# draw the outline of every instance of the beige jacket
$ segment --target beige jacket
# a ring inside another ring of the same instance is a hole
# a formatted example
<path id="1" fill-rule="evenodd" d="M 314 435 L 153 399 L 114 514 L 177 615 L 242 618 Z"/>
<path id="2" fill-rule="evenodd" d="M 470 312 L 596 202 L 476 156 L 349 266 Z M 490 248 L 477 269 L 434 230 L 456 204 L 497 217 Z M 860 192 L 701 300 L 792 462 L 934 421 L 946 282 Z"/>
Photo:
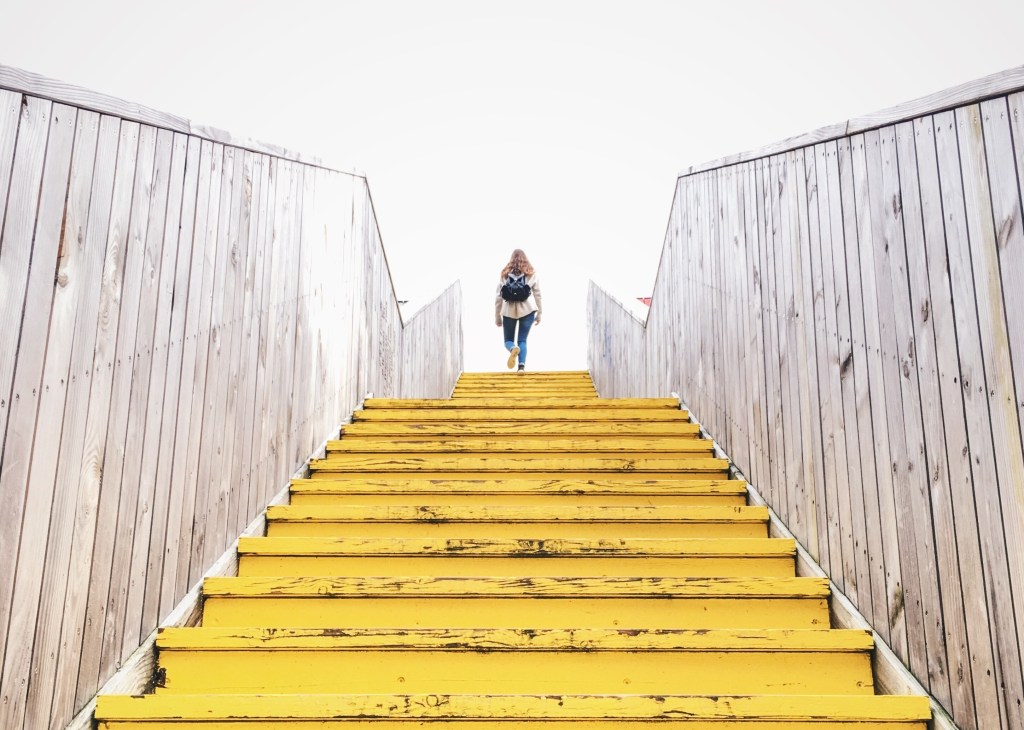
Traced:
<path id="1" fill-rule="evenodd" d="M 499 281 L 496 292 L 495 307 L 495 318 L 496 324 L 501 325 L 503 316 L 518 319 L 526 316 L 532 312 L 536 312 L 535 324 L 540 322 L 542 309 L 542 298 L 537 275 L 535 274 L 526 278 L 531 288 L 531 296 L 521 302 L 505 302 L 501 296 L 501 287 L 505 283 L 504 279 Z"/>

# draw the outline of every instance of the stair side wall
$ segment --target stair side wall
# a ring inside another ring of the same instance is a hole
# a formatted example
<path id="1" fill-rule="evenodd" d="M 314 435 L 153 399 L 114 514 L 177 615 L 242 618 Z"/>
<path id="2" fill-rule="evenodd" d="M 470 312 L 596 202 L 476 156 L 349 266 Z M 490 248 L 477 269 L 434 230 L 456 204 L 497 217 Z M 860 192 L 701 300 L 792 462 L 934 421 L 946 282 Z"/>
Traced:
<path id="1" fill-rule="evenodd" d="M 589 296 L 589 365 L 601 396 L 628 397 L 679 394 L 810 553 L 932 695 L 964 728 L 1024 727 L 1024 448 L 1024 222 L 1021 215 L 1024 161 L 1024 68 L 1016 68 L 873 115 L 818 130 L 770 147 L 689 169 L 678 178 L 651 306 L 645 323 L 593 284 Z"/>
<path id="2" fill-rule="evenodd" d="M 379 396 L 448 396 L 462 368 L 460 291 L 455 284 L 405 326 L 395 297 L 366 178 L 326 167 L 320 161 L 15 69 L 0 66 L 0 313 L 0 504 L 0 728 L 63 728 L 303 464 L 370 391 Z"/>

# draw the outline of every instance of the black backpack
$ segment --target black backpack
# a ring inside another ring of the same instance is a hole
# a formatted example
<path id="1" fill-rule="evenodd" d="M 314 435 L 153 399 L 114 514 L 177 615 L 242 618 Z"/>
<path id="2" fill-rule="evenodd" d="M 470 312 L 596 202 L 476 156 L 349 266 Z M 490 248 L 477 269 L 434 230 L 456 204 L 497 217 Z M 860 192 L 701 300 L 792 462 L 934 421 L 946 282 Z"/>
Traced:
<path id="1" fill-rule="evenodd" d="M 526 279 L 526 275 L 520 272 L 517 276 L 515 273 L 510 273 L 501 288 L 501 295 L 503 300 L 510 302 L 520 302 L 524 301 L 530 297 L 532 290 Z"/>

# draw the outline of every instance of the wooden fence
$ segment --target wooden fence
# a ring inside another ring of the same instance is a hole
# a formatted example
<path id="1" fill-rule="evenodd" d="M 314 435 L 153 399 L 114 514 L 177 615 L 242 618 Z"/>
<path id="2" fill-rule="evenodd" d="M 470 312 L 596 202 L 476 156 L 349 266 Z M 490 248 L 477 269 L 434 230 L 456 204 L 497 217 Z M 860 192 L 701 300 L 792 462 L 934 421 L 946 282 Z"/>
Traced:
<path id="1" fill-rule="evenodd" d="M 461 369 L 460 291 L 455 285 L 403 326 L 365 179 L 254 142 L 236 142 L 222 132 L 8 68 L 0 68 L 0 528 L 0 728 L 62 728 L 194 584 L 365 394 L 447 397 Z"/>
<path id="2" fill-rule="evenodd" d="M 963 728 L 1024 728 L 1024 450 L 1024 227 L 1021 184 L 1024 174 L 1024 68 L 1019 68 L 883 112 L 685 172 L 679 177 L 647 323 L 640 322 L 593 285 L 589 300 L 591 369 L 602 396 L 661 395 L 676 391 L 896 654 Z"/>

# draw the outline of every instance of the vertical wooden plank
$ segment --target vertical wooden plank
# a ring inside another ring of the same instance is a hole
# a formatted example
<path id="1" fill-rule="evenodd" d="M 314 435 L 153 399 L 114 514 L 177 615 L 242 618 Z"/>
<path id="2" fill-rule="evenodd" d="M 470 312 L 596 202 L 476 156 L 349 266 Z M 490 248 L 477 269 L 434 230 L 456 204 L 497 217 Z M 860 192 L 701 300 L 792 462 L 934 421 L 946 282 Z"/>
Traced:
<path id="1" fill-rule="evenodd" d="M 942 299 L 948 308 L 948 296 L 932 296 L 929 283 L 930 257 L 934 257 L 934 243 L 930 253 L 925 234 L 927 221 L 932 230 L 931 236 L 942 246 L 942 210 L 925 209 L 922 198 L 920 178 L 929 175 L 929 168 L 921 169 L 918 163 L 917 142 L 924 139 L 931 148 L 930 170 L 937 190 L 937 178 L 934 173 L 934 148 L 930 117 L 926 127 L 922 121 L 900 125 L 897 129 L 897 146 L 904 227 L 906 263 L 914 338 L 915 374 L 920 397 L 921 422 L 928 493 L 932 523 L 929 527 L 933 535 L 941 611 L 940 617 L 931 619 L 941 622 L 944 632 L 935 643 L 941 643 L 948 662 L 946 685 L 939 681 L 934 693 L 962 726 L 976 727 L 970 656 L 958 559 L 956 531 L 944 432 L 942 399 L 939 384 L 935 313 L 943 306 L 932 304 Z M 949 695 L 944 699 L 941 694 L 947 686 Z"/>
<path id="2" fill-rule="evenodd" d="M 10 523 L 16 566 L 6 649 L 4 653 L 2 680 L 4 702 L 0 702 L 0 727 L 20 727 L 24 721 L 30 668 L 44 567 L 45 548 L 53 491 L 53 482 L 30 481 L 30 466 L 45 365 L 47 337 L 38 334 L 49 330 L 53 302 L 54 274 L 56 269 L 75 131 L 76 113 L 74 108 L 54 104 L 46 121 L 45 162 L 43 166 L 31 237 L 20 241 L 5 237 L 4 253 L 11 254 L 20 249 L 25 257 L 26 273 L 22 311 L 8 312 L 19 319 L 22 333 L 17 353 L 0 478 L 7 517 L 22 516 L 21 524 Z M 1 264 L 3 280 L 12 281 L 14 272 Z M 10 264 L 16 257 L 0 255 L 0 260 Z"/>
<path id="3" fill-rule="evenodd" d="M 829 247 L 823 244 L 823 257 L 831 262 L 831 270 L 823 273 L 831 292 L 829 312 L 834 312 L 835 332 L 835 348 L 831 356 L 833 391 L 836 404 L 836 417 L 842 425 L 840 432 L 842 439 L 836 450 L 838 471 L 842 458 L 846 464 L 845 493 L 839 493 L 840 522 L 843 527 L 844 592 L 866 616 L 871 613 L 871 590 L 865 517 L 863 509 L 863 476 L 861 467 L 854 367 L 854 348 L 852 336 L 848 278 L 846 263 L 846 222 L 839 164 L 839 145 L 833 141 L 825 144 L 824 175 L 828 190 Z"/>
<path id="4" fill-rule="evenodd" d="M 237 430 L 244 411 L 244 403 L 240 402 L 242 395 L 243 364 L 241 360 L 245 330 L 244 310 L 247 287 L 252 280 L 249 273 L 250 259 L 250 234 L 254 185 L 254 158 L 246 152 L 242 158 L 241 176 L 241 196 L 237 224 L 237 257 L 232 314 L 230 365 L 225 422 L 225 446 L 221 459 L 223 465 L 222 472 L 226 500 L 223 506 L 223 516 L 218 525 L 219 540 L 222 548 L 218 555 L 228 546 L 240 530 L 235 529 L 238 500 L 241 487 L 239 474 L 242 449 L 236 438 Z"/>
<path id="5" fill-rule="evenodd" d="M 906 501 L 897 493 L 897 503 L 906 515 L 903 519 L 915 522 L 914 538 L 905 548 L 916 553 L 917 590 L 920 594 L 921 609 L 918 618 L 922 623 L 921 632 L 914 632 L 916 638 L 910 639 L 910 615 L 908 611 L 908 639 L 911 643 L 911 657 L 917 645 L 925 661 L 918 676 L 928 678 L 927 686 L 946 708 L 951 704 L 947 655 L 944 642 L 943 611 L 933 528 L 934 520 L 928 486 L 928 467 L 925 448 L 921 401 L 921 389 L 917 372 L 917 335 L 914 327 L 905 231 L 907 227 L 902 199 L 904 190 L 899 155 L 913 139 L 912 125 L 908 123 L 891 130 L 882 140 L 882 200 L 899 201 L 894 208 L 889 251 L 890 265 L 888 269 L 891 283 L 899 371 L 895 374 L 900 383 L 906 440 L 908 493 Z M 909 185 L 917 192 L 915 168 Z M 921 518 L 922 514 L 930 517 L 926 524 Z"/>
<path id="6" fill-rule="evenodd" d="M 825 309 L 825 289 L 821 248 L 822 227 L 820 219 L 822 188 L 817 176 L 817 155 L 824 150 L 820 147 L 804 149 L 804 184 L 806 188 L 805 198 L 807 203 L 808 237 L 804 257 L 804 328 L 810 344 L 808 359 L 814 363 L 814 377 L 809 384 L 812 396 L 811 428 L 815 433 L 815 446 L 820 449 L 814 462 L 819 548 L 819 563 L 829 575 L 838 575 L 840 587 L 842 580 L 839 511 L 836 507 L 837 485 L 833 412 L 828 377 L 827 317 Z"/>
<path id="7" fill-rule="evenodd" d="M 999 657 L 1003 670 L 1004 703 L 1008 728 L 1024 726 L 1024 676 L 1021 665 L 1023 635 L 1017 634 L 1017 627 L 1024 623 L 1024 453 L 1015 399 L 1012 363 L 1000 275 L 1000 265 L 980 107 L 973 105 L 957 109 L 956 114 L 964 189 L 966 224 L 981 348 L 983 379 L 976 377 L 973 387 L 978 396 L 979 417 L 985 415 L 986 405 L 997 481 L 984 483 L 976 497 L 987 505 L 986 530 L 1000 546 L 992 553 L 999 562 L 1005 550 L 1006 566 L 997 568 L 1000 603 L 997 609 Z M 1008 574 L 1003 585 L 1001 572 L 1005 569 Z"/>
<path id="8" fill-rule="evenodd" d="M 768 425 L 770 474 L 769 491 L 774 507 L 779 511 L 784 511 L 786 470 L 784 454 L 780 404 L 778 328 L 777 311 L 775 304 L 776 285 L 772 238 L 771 171 L 771 157 L 758 163 L 759 181 L 758 208 L 757 212 L 760 255 L 763 275 L 762 280 L 763 311 L 767 322 L 765 329 L 764 361 L 766 388 L 766 417 Z"/>
<path id="9" fill-rule="evenodd" d="M 269 438 L 269 385 L 272 378 L 271 362 L 274 352 L 273 341 L 278 290 L 275 286 L 276 278 L 280 273 L 275 257 L 277 253 L 276 234 L 281 200 L 284 194 L 284 185 L 280 182 L 281 172 L 277 159 L 269 159 L 268 164 L 268 215 L 264 225 L 265 232 L 264 275 L 262 287 L 264 292 L 260 321 L 259 350 L 260 354 L 257 372 L 256 400 L 254 405 L 253 444 L 254 455 L 250 505 L 251 511 L 261 502 L 268 463 L 268 452 L 266 445 Z"/>
<path id="10" fill-rule="evenodd" d="M 748 265 L 751 271 L 749 287 L 749 300 L 752 311 L 752 321 L 751 346 L 753 354 L 750 375 L 754 398 L 753 413 L 757 443 L 757 469 L 755 473 L 756 484 L 760 490 L 763 485 L 767 494 L 771 484 L 770 451 L 767 417 L 765 371 L 765 329 L 762 284 L 764 273 L 760 253 L 760 237 L 757 213 L 758 169 L 755 164 L 747 163 L 744 190 L 745 225 L 748 253 Z"/>
<path id="11" fill-rule="evenodd" d="M 46 516 L 49 520 L 39 604 L 31 666 L 28 671 L 28 692 L 25 723 L 31 727 L 47 728 L 58 667 L 57 660 L 76 490 L 63 488 L 57 481 L 57 472 L 73 351 L 76 318 L 79 310 L 87 307 L 90 294 L 82 275 L 90 268 L 87 253 L 84 249 L 93 171 L 99 127 L 99 115 L 78 111 L 66 202 L 56 256 L 56 279 L 51 283 L 53 300 L 46 342 L 46 362 L 40 387 L 39 413 L 36 425 L 28 486 L 29 494 L 48 489 L 53 493 L 52 505 Z"/>
<path id="12" fill-rule="evenodd" d="M 798 401 L 802 436 L 800 440 L 803 464 L 803 479 L 805 487 L 804 511 L 807 516 L 805 542 L 812 547 L 814 558 L 820 563 L 828 564 L 826 503 L 823 491 L 826 486 L 824 482 L 820 411 L 815 350 L 816 346 L 813 325 L 813 303 L 814 291 L 811 273 L 810 208 L 814 207 L 816 214 L 816 201 L 811 199 L 806 177 L 805 150 L 797 150 L 791 153 L 790 174 L 795 186 L 795 210 L 797 214 L 793 252 L 794 297 L 799 397 Z"/>
<path id="13" fill-rule="evenodd" d="M 140 634 L 144 636 L 149 628 L 156 626 L 160 617 L 160 591 L 168 517 L 172 489 L 168 479 L 176 422 L 177 391 L 181 375 L 181 358 L 185 308 L 188 300 L 188 274 L 191 256 L 189 247 L 179 246 L 179 231 L 191 230 L 192 220 L 188 220 L 189 210 L 194 219 L 196 169 L 196 156 L 189 163 L 189 138 L 176 133 L 173 138 L 170 183 L 163 232 L 159 308 L 156 325 L 158 339 L 153 351 L 155 365 L 151 382 L 147 422 L 147 434 L 142 470 L 144 489 L 154 495 L 148 530 L 148 542 L 137 543 L 133 556 L 133 589 L 142 592 Z M 141 552 L 143 559 L 142 567 L 138 566 L 137 557 Z M 140 571 L 144 573 L 144 580 L 139 582 Z M 194 150 L 198 155 L 198 142 Z"/>
<path id="14" fill-rule="evenodd" d="M 197 346 L 194 364 L 194 375 L 187 443 L 185 486 L 185 497 L 181 514 L 181 539 L 178 544 L 175 593 L 182 596 L 201 574 L 197 550 L 201 550 L 201 536 L 196 534 L 205 527 L 206 486 L 200 477 L 201 460 L 204 447 L 204 430 L 209 439 L 211 426 L 205 407 L 208 397 L 207 390 L 214 388 L 208 377 L 208 364 L 213 345 L 212 318 L 214 302 L 218 295 L 215 285 L 222 241 L 218 237 L 223 172 L 225 168 L 225 151 L 222 145 L 214 144 L 209 154 L 210 171 L 203 217 L 205 222 L 200 230 L 198 214 L 196 226 L 202 237 L 202 243 L 194 244 L 194 257 L 201 251 L 203 255 L 202 279 L 197 293 L 199 300 Z"/>
<path id="15" fill-rule="evenodd" d="M 194 520 L 200 500 L 197 495 L 197 476 L 204 418 L 203 407 L 207 382 L 206 376 L 210 342 L 210 327 L 217 249 L 216 235 L 223 163 L 223 147 L 203 140 L 201 149 L 197 207 L 192 248 L 192 273 L 189 289 L 189 305 L 186 328 L 186 347 L 183 357 L 183 378 L 179 396 L 189 401 L 189 405 L 180 405 L 172 483 L 181 480 L 183 493 L 180 512 L 180 524 L 176 527 L 169 522 L 169 542 L 176 542 L 172 595 L 183 596 L 192 584 L 189 573 Z M 168 573 L 165 565 L 165 586 Z"/>
<path id="16" fill-rule="evenodd" d="M 786 474 L 784 510 L 788 527 L 803 540 L 807 539 L 803 501 L 804 489 L 800 440 L 801 432 L 794 400 L 798 398 L 796 369 L 803 364 L 796 362 L 795 323 L 795 310 L 792 277 L 791 242 L 794 236 L 792 229 L 794 207 L 791 203 L 794 186 L 789 174 L 788 154 L 783 154 L 774 159 L 772 183 L 772 203 L 773 225 L 772 251 L 776 273 L 776 305 L 778 324 L 780 404 Z"/>
<path id="17" fill-rule="evenodd" d="M 295 305 L 295 328 L 292 348 L 293 358 L 290 397 L 291 425 L 289 431 L 290 447 L 287 451 L 290 471 L 302 462 L 314 447 L 308 429 L 309 410 L 313 405 L 309 388 L 312 380 L 310 372 L 313 340 L 310 296 L 311 280 L 310 263 L 312 238 L 309 220 L 313 194 L 312 179 L 314 173 L 305 174 L 304 170 L 300 181 L 301 201 L 297 207 L 296 234 Z"/>
<path id="18" fill-rule="evenodd" d="M 155 494 L 156 458 L 161 437 L 161 413 L 166 370 L 165 339 L 170 313 L 176 248 L 167 244 L 166 221 L 169 214 L 176 218 L 174 198 L 179 197 L 184 168 L 184 139 L 176 146 L 173 133 L 161 129 L 157 134 L 156 156 L 147 234 L 145 240 L 138 330 L 135 349 L 132 397 L 126 443 L 122 489 L 136 490 L 135 506 L 124 515 L 131 531 L 123 543 L 118 543 L 114 571 L 126 578 L 116 584 L 124 618 L 114 617 L 113 639 L 121 638 L 120 659 L 127 658 L 139 645 L 141 637 L 148 633 L 142 626 L 143 606 L 149 546 L 154 514 L 154 503 L 163 500 Z M 179 191 L 172 192 L 172 183 Z"/>
<path id="19" fill-rule="evenodd" d="M 896 295 L 906 289 L 906 268 L 901 253 L 904 249 L 902 210 L 895 147 L 895 132 L 891 126 L 871 133 L 872 144 L 867 149 L 869 195 L 872 209 L 877 319 L 880 333 L 882 378 L 884 386 L 889 453 L 888 463 L 894 490 L 886 501 L 886 509 L 893 508 L 901 574 L 906 647 L 903 659 L 920 678 L 928 679 L 928 662 L 919 548 L 930 548 L 930 536 L 917 523 L 927 516 L 930 524 L 930 506 L 927 501 L 916 501 L 912 492 L 919 489 L 923 446 L 913 425 L 918 411 L 916 388 L 909 382 L 911 360 L 914 344 L 907 311 L 907 299 Z"/>
<path id="20" fill-rule="evenodd" d="M 8 198 L 8 192 L 13 166 L 15 148 L 22 108 L 22 94 L 6 90 L 0 90 L 0 229 L 2 229 Z"/>
<path id="21" fill-rule="evenodd" d="M 182 201 L 181 223 L 176 240 L 177 250 L 174 297 L 171 316 L 171 342 L 168 358 L 169 377 L 164 400 L 165 426 L 169 429 L 167 439 L 162 437 L 155 488 L 168 490 L 168 505 L 162 540 L 158 541 L 160 572 L 153 590 L 159 594 L 159 616 L 166 615 L 178 598 L 178 565 L 181 531 L 187 499 L 187 458 L 198 343 L 199 317 L 203 297 L 202 284 L 206 255 L 200 244 L 205 227 L 208 207 L 212 146 L 190 136 L 187 140 L 185 179 Z M 156 572 L 153 564 L 149 574 Z"/>
<path id="22" fill-rule="evenodd" d="M 994 230 L 985 236 L 993 245 L 974 261 L 979 296 L 987 303 L 978 307 L 992 318 L 985 322 L 992 345 L 990 360 L 996 383 L 989 382 L 990 407 L 993 415 L 993 435 L 1001 445 L 1002 458 L 1000 499 L 1003 511 L 1003 526 L 1010 563 L 1011 587 L 1015 611 L 1018 645 L 1024 640 L 1024 492 L 1024 450 L 1021 443 L 1021 432 L 1024 428 L 1024 295 L 1017 284 L 1024 276 L 1024 224 L 1019 173 L 1024 175 L 1024 93 L 1009 98 L 1012 109 L 1001 99 L 982 102 L 981 109 Z M 1013 137 L 1014 131 L 1019 141 L 1015 147 Z M 1010 118 L 1015 126 L 1011 131 Z"/>
<path id="23" fill-rule="evenodd" d="M 233 509 L 229 509 L 229 533 L 237 534 L 253 515 L 248 509 L 252 483 L 252 434 L 254 415 L 257 362 L 259 357 L 258 338 L 262 291 L 258 288 L 262 282 L 264 257 L 261 223 L 264 218 L 266 194 L 266 158 L 262 155 L 253 155 L 251 171 L 252 182 L 245 211 L 247 246 L 247 261 L 242 309 L 241 369 L 238 390 L 240 409 L 234 436 L 236 455 L 233 470 Z"/>
<path id="24" fill-rule="evenodd" d="M 731 268 L 734 292 L 733 314 L 736 331 L 733 336 L 735 361 L 734 366 L 734 382 L 739 384 L 734 420 L 739 440 L 737 448 L 745 473 L 753 473 L 752 466 L 754 459 L 754 429 L 752 385 L 749 375 L 749 363 L 752 355 L 748 345 L 750 338 L 749 318 L 750 310 L 747 288 L 749 277 L 747 259 L 747 245 L 743 206 L 743 190 L 746 178 L 746 167 L 741 165 L 732 167 L 728 192 L 730 207 L 730 224 L 732 245 Z"/>
<path id="25" fill-rule="evenodd" d="M 943 214 L 946 262 L 945 271 L 932 278 L 932 288 L 945 277 L 952 308 L 952 322 L 941 331 L 948 336 L 937 341 L 946 350 L 942 354 L 946 381 L 943 401 L 954 413 L 946 416 L 948 458 L 954 488 L 974 497 L 969 506 L 962 500 L 957 506 L 957 534 L 966 541 L 973 532 L 980 547 L 982 570 L 975 573 L 961 570 L 965 598 L 974 597 L 984 605 L 970 605 L 971 623 L 983 615 L 991 625 L 991 648 L 986 648 L 978 630 L 971 641 L 972 658 L 978 658 L 973 668 L 978 728 L 1006 727 L 1005 710 L 1000 699 L 1004 667 L 998 652 L 999 634 L 1006 629 L 999 610 L 991 601 L 1005 585 L 1006 571 L 1005 546 L 999 536 L 992 535 L 994 502 L 987 498 L 996 482 L 990 427 L 983 390 L 979 396 L 977 384 L 984 379 L 966 226 L 962 173 L 955 115 L 951 112 L 935 115 L 934 127 L 939 197 Z M 958 414 L 966 428 L 959 430 Z M 973 524 L 969 519 L 972 515 L 978 521 Z M 961 550 L 972 548 L 961 543 Z"/>
<path id="26" fill-rule="evenodd" d="M 6 283 L 0 292 L 0 321 L 20 323 L 28 280 L 29 263 L 32 247 L 24 243 L 32 241 L 50 123 L 51 103 L 26 96 L 20 112 L 20 123 L 3 226 L 0 236 L 0 279 Z M 7 465 L 3 452 L 8 421 L 12 408 L 12 391 L 21 327 L 0 327 L 0 500 L 9 507 L 0 514 L 0 656 L 5 655 L 17 558 L 17 547 L 22 525 L 24 484 L 14 478 L 14 470 Z"/>
<path id="27" fill-rule="evenodd" d="M 122 139 L 120 119 L 101 117 L 93 173 L 79 200 L 88 208 L 86 230 L 71 228 L 81 252 L 69 258 L 63 272 L 83 296 L 76 302 L 71 362 L 67 383 L 68 392 L 64 409 L 55 493 L 67 496 L 68 519 L 56 552 L 48 554 L 47 564 L 60 571 L 54 580 L 67 586 L 61 597 L 62 609 L 58 664 L 62 669 L 55 683 L 51 714 L 51 728 L 59 718 L 69 719 L 77 708 L 75 694 L 82 643 L 82 628 L 92 552 L 92 522 L 95 518 L 98 485 L 94 446 L 87 451 L 87 439 L 98 427 L 99 415 L 106 416 L 105 408 L 93 411 L 90 404 L 94 380 L 94 355 L 97 344 L 108 349 L 109 308 L 100 309 L 107 273 L 108 233 L 117 174 L 134 167 L 129 133 Z M 83 268 L 71 267 L 79 254 L 84 262 Z M 118 187 L 118 200 L 122 199 L 123 180 Z M 45 706 L 46 697 L 40 697 L 40 707 Z"/>
<path id="28" fill-rule="evenodd" d="M 252 430 L 247 440 L 251 447 L 247 504 L 249 515 L 257 512 L 261 491 L 260 480 L 265 464 L 265 451 L 263 447 L 263 436 L 266 416 L 267 366 L 269 343 L 269 330 L 274 291 L 272 285 L 274 248 L 273 244 L 274 218 L 276 206 L 277 161 L 266 157 L 261 206 L 265 212 L 260 221 L 258 254 L 261 260 L 260 266 L 262 273 L 257 285 L 260 294 L 258 305 L 258 322 L 254 323 L 254 336 L 256 353 L 253 400 Z"/>
<path id="29" fill-rule="evenodd" d="M 82 662 L 79 671 L 78 701 L 84 704 L 96 693 L 100 679 L 117 659 L 109 641 L 113 633 L 112 623 L 118 609 L 116 592 L 124 576 L 114 574 L 118 529 L 110 530 L 111 525 L 124 524 L 136 484 L 121 490 L 126 436 L 132 400 L 132 376 L 144 255 L 143 245 L 147 232 L 154 165 L 156 133 L 153 127 L 144 126 L 137 130 L 137 161 L 132 180 L 131 196 L 112 228 L 119 235 L 111 244 L 119 249 L 117 273 L 111 280 L 110 313 L 117 322 L 109 357 L 98 361 L 98 365 L 110 374 L 105 394 L 110 400 L 106 431 L 95 434 L 99 453 L 103 453 L 99 495 L 83 644 Z"/>
<path id="30" fill-rule="evenodd" d="M 226 447 L 225 426 L 228 399 L 235 285 L 240 267 L 238 229 L 242 198 L 244 153 L 228 146 L 224 152 L 224 175 L 222 181 L 219 222 L 217 230 L 218 254 L 212 315 L 210 354 L 207 369 L 207 391 L 203 418 L 206 435 L 201 449 L 193 540 L 189 582 L 196 582 L 223 550 L 219 543 L 224 539 L 222 523 L 226 514 L 228 484 L 225 475 L 230 473 L 230 467 L 224 460 Z M 206 496 L 199 500 L 198 491 Z"/>
<path id="31" fill-rule="evenodd" d="M 290 475 L 299 465 L 299 461 L 295 456 L 296 425 L 299 409 L 294 399 L 299 378 L 297 371 L 299 361 L 298 344 L 301 333 L 299 317 L 302 306 L 299 294 L 299 284 L 303 253 L 302 230 L 302 215 L 304 200 L 304 167 L 295 165 L 292 169 L 293 175 L 293 206 L 289 220 L 290 230 L 289 264 L 286 270 L 286 329 L 284 333 L 284 356 L 281 386 L 277 396 L 282 405 L 280 412 L 286 416 L 280 424 L 278 459 L 275 482 L 264 496 L 264 504 L 282 486 L 286 484 Z"/>
<path id="32" fill-rule="evenodd" d="M 871 410 L 878 481 L 877 488 L 886 580 L 886 598 L 890 631 L 889 645 L 905 664 L 909 664 L 907 640 L 905 580 L 916 574 L 916 565 L 904 578 L 901 559 L 906 557 L 902 552 L 895 497 L 896 491 L 906 492 L 905 481 L 899 477 L 906 471 L 894 456 L 905 450 L 901 408 L 899 404 L 898 364 L 896 360 L 890 316 L 892 305 L 890 288 L 881 258 L 885 243 L 884 203 L 881 199 L 880 173 L 880 133 L 873 130 L 865 135 L 854 156 L 854 166 L 861 247 L 861 273 L 864 296 L 864 313 L 868 350 L 868 372 L 871 394 Z"/>
<path id="33" fill-rule="evenodd" d="M 91 365 L 86 371 L 91 380 L 79 489 L 79 500 L 72 546 L 73 555 L 69 583 L 75 581 L 75 614 L 70 615 L 79 636 L 78 681 L 75 691 L 75 706 L 82 706 L 92 694 L 98 669 L 100 647 L 95 632 L 102 632 L 102 620 L 92 623 L 96 630 L 90 630 L 89 618 L 103 608 L 95 606 L 93 573 L 100 582 L 103 568 L 95 565 L 94 550 L 99 523 L 107 436 L 110 414 L 119 313 L 131 203 L 135 179 L 139 139 L 139 124 L 123 123 L 121 128 L 109 222 L 104 232 L 107 240 L 101 287 L 95 347 Z M 65 609 L 66 621 L 72 606 L 70 602 Z"/>
<path id="34" fill-rule="evenodd" d="M 860 145 L 859 154 L 863 159 L 863 136 L 847 140 L 839 140 L 838 150 L 845 249 L 845 262 L 851 331 L 851 358 L 849 367 L 852 371 L 854 412 L 846 415 L 849 424 L 851 417 L 857 424 L 858 458 L 863 466 L 860 488 L 852 501 L 856 524 L 855 531 L 865 535 L 865 554 L 870 582 L 870 607 L 862 603 L 857 605 L 888 644 L 889 638 L 888 606 L 877 490 L 877 479 L 869 382 L 868 353 L 865 330 L 864 300 L 859 251 L 862 247 L 858 217 L 859 198 L 855 194 L 854 147 Z"/>
<path id="35" fill-rule="evenodd" d="M 1007 115 L 1011 130 L 1011 142 L 1008 148 L 1005 136 L 994 139 L 993 152 L 989 158 L 993 186 L 996 221 L 999 233 L 999 251 L 1004 300 L 1016 388 L 1019 427 L 1024 433 L 1024 292 L 1015 284 L 1024 277 L 1024 231 L 1021 209 L 1024 205 L 1024 91 L 1007 96 Z M 1013 180 L 1008 172 L 1004 172 L 1002 165 L 1010 159 L 1015 160 L 1017 193 L 1016 205 L 1013 198 Z M 985 102 L 982 108 L 996 117 Z M 993 123 L 992 130 L 1001 130 L 1001 125 Z M 1018 623 L 1018 634 L 1024 627 Z"/>

